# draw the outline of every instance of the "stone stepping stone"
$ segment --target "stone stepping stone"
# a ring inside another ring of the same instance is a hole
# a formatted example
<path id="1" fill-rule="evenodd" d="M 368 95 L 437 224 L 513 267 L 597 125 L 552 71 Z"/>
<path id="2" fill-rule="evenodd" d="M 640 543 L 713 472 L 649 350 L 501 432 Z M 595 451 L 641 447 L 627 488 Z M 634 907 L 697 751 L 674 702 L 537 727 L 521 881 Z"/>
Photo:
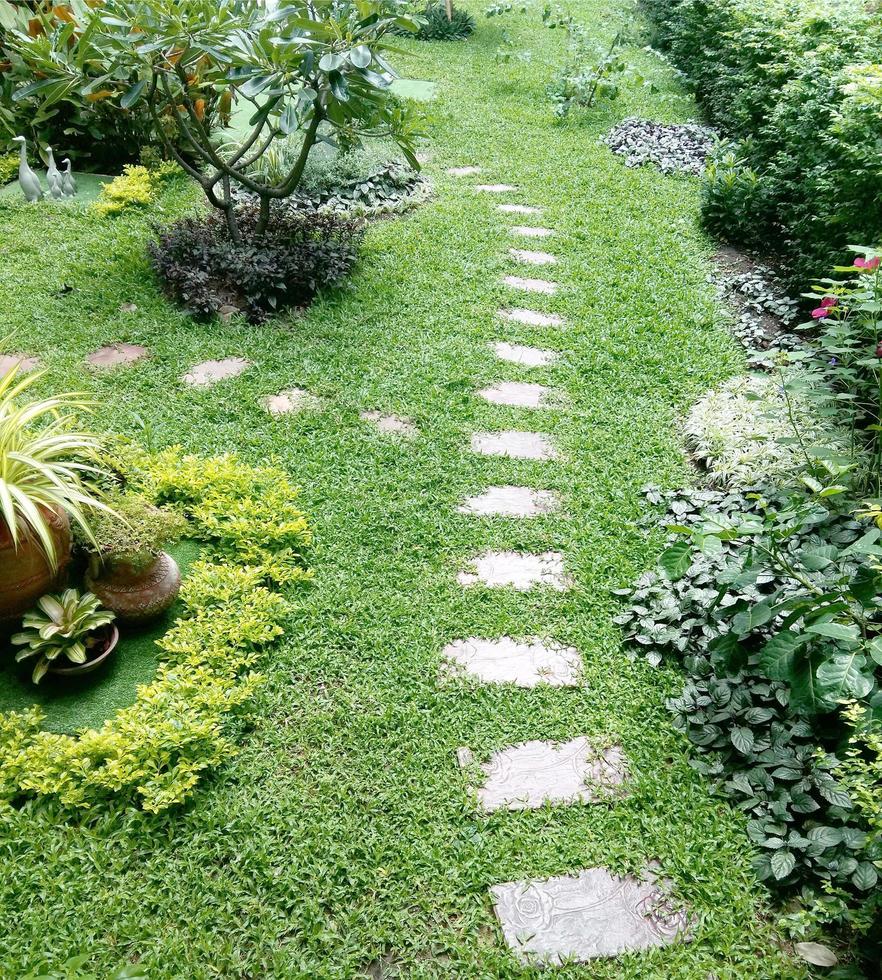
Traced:
<path id="1" fill-rule="evenodd" d="M 116 343 L 98 349 L 87 357 L 87 362 L 93 367 L 101 369 L 111 368 L 136 362 L 147 356 L 148 352 L 147 348 L 141 345 L 125 343 Z"/>
<path id="2" fill-rule="evenodd" d="M 554 235 L 554 230 L 545 227 L 535 226 L 520 226 L 512 226 L 509 230 L 512 235 L 530 238 L 546 238 Z"/>
<path id="3" fill-rule="evenodd" d="M 548 552 L 537 554 L 508 551 L 500 552 L 489 550 L 473 558 L 470 563 L 474 571 L 460 571 L 456 580 L 463 586 L 483 585 L 489 588 L 511 587 L 518 591 L 527 591 L 537 586 L 548 586 L 557 591 L 565 591 L 572 587 L 572 580 L 564 573 L 563 556 L 561 552 Z"/>
<path id="4" fill-rule="evenodd" d="M 504 277 L 504 283 L 510 287 L 524 291 L 549 295 L 557 293 L 558 287 L 556 283 L 545 280 L 508 275 Z"/>
<path id="5" fill-rule="evenodd" d="M 497 183 L 495 184 L 482 184 L 476 185 L 476 190 L 480 192 L 491 193 L 504 193 L 516 191 L 518 188 L 514 185 L 503 183 Z"/>
<path id="6" fill-rule="evenodd" d="M 501 381 L 492 386 L 477 391 L 478 396 L 493 404 L 532 409 L 547 408 L 553 396 L 552 389 L 544 385 L 533 383 L 509 381 Z"/>
<path id="7" fill-rule="evenodd" d="M 264 401 L 264 405 L 268 412 L 273 415 L 293 414 L 301 411 L 321 409 L 322 400 L 316 396 L 301 388 L 293 387 L 274 395 L 268 396 Z"/>
<path id="8" fill-rule="evenodd" d="M 359 413 L 361 419 L 372 424 L 382 434 L 403 436 L 409 438 L 417 435 L 417 428 L 410 420 L 394 415 L 385 415 L 377 411 L 367 411 Z"/>
<path id="9" fill-rule="evenodd" d="M 542 209 L 537 207 L 520 204 L 500 204 L 497 209 L 504 213 L 528 215 L 537 215 L 542 213 Z"/>
<path id="10" fill-rule="evenodd" d="M 471 448 L 473 452 L 483 455 L 535 460 L 551 460 L 559 457 L 550 436 L 538 433 L 515 430 L 503 430 L 498 432 L 474 433 L 471 440 Z"/>
<path id="11" fill-rule="evenodd" d="M 449 678 L 469 676 L 489 684 L 509 683 L 522 688 L 532 688 L 543 684 L 555 687 L 573 687 L 579 685 L 582 669 L 582 659 L 577 649 L 551 641 L 543 641 L 533 638 L 519 641 L 506 636 L 496 639 L 469 638 L 452 642 L 444 648 L 441 676 Z"/>
<path id="12" fill-rule="evenodd" d="M 616 876 L 597 866 L 572 875 L 504 883 L 490 887 L 491 899 L 507 945 L 523 965 L 557 966 L 665 946 L 679 939 L 688 939 L 690 923 L 685 910 L 672 900 L 670 882 L 656 878 L 652 870 L 646 870 L 642 880 L 632 876 Z"/>
<path id="13" fill-rule="evenodd" d="M 39 362 L 37 358 L 33 357 L 26 357 L 22 355 L 8 355 L 0 354 L 0 377 L 9 372 L 12 368 L 17 366 L 21 375 L 32 371 L 38 367 Z"/>
<path id="14" fill-rule="evenodd" d="M 548 327 L 564 327 L 565 321 L 559 315 L 547 314 L 525 309 L 516 308 L 507 310 L 503 309 L 498 311 L 500 316 L 509 321 L 531 326 Z"/>
<path id="15" fill-rule="evenodd" d="M 509 248 L 509 253 L 515 260 L 527 264 L 539 266 L 553 265 L 557 263 L 557 259 L 553 254 L 543 251 L 513 248 Z"/>
<path id="16" fill-rule="evenodd" d="M 480 765 L 486 779 L 476 790 L 479 806 L 483 811 L 537 809 L 548 803 L 559 804 L 591 803 L 597 800 L 607 800 L 623 795 L 622 787 L 628 777 L 624 754 L 618 745 L 601 751 L 594 748 L 586 737 L 578 737 L 565 743 L 537 740 L 525 742 L 494 753 L 488 762 Z M 470 751 L 457 753 L 460 765 L 464 767 L 473 764 Z"/>
<path id="17" fill-rule="evenodd" d="M 208 386 L 225 379 L 237 376 L 245 371 L 250 365 L 249 360 L 239 357 L 231 357 L 220 360 L 211 360 L 195 365 L 183 378 L 184 382 L 192 386 Z"/>
<path id="18" fill-rule="evenodd" d="M 498 516 L 526 518 L 544 515 L 552 512 L 560 506 L 559 496 L 551 491 L 514 486 L 491 486 L 481 494 L 469 497 L 458 508 L 459 513 L 481 516 Z"/>
<path id="19" fill-rule="evenodd" d="M 552 364 L 558 359 L 558 354 L 554 351 L 500 341 L 490 343 L 491 347 L 498 358 L 508 362 L 528 367 L 544 367 Z"/>
<path id="20" fill-rule="evenodd" d="M 466 177 L 476 175 L 482 173 L 482 168 L 479 166 L 462 166 L 448 168 L 447 173 L 452 176 L 459 177 Z"/>

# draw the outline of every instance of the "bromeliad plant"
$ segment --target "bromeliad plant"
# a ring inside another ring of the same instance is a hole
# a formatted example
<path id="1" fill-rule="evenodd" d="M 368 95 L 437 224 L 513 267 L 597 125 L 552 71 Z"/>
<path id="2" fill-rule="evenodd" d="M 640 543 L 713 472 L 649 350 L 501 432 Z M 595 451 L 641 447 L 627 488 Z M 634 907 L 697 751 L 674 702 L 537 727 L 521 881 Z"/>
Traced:
<path id="1" fill-rule="evenodd" d="M 41 32 L 12 31 L 8 43 L 33 74 L 35 81 L 16 92 L 16 99 L 38 98 L 44 107 L 85 97 L 117 106 L 122 114 L 145 106 L 152 122 L 153 134 L 171 157 L 202 187 L 210 204 L 224 214 L 231 241 L 240 242 L 234 187 L 239 185 L 259 200 L 258 235 L 269 226 L 271 202 L 288 197 L 298 188 L 309 156 L 323 125 L 352 144 L 362 138 L 392 137 L 415 168 L 414 141 L 417 134 L 414 116 L 388 92 L 395 73 L 385 57 L 391 48 L 386 38 L 394 28 L 415 31 L 419 24 L 406 14 L 401 0 L 294 0 L 271 10 L 261 3 L 236 0 L 108 0 L 94 8 L 78 4 L 71 23 L 58 24 L 37 13 L 43 24 Z M 282 177 L 271 182 L 256 177 L 252 166 L 280 138 L 296 136 L 301 147 Z M 222 148 L 209 123 L 216 116 L 228 119 L 236 102 L 250 109 L 249 132 L 231 149 Z"/>
<path id="2" fill-rule="evenodd" d="M 105 640 L 100 631 L 114 621 L 114 613 L 100 608 L 99 600 L 91 593 L 80 594 L 76 589 L 67 589 L 60 595 L 47 595 L 40 598 L 35 609 L 24 616 L 21 632 L 14 634 L 11 639 L 12 644 L 23 648 L 16 655 L 16 662 L 37 658 L 32 675 L 33 682 L 37 685 L 57 660 L 65 658 L 73 664 L 84 664 L 93 649 Z"/>

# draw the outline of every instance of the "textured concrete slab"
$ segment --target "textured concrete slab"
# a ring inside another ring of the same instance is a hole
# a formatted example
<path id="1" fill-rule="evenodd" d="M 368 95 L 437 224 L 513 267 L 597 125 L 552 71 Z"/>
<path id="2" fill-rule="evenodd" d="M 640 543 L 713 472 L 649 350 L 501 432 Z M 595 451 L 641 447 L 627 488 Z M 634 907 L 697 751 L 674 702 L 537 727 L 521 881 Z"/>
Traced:
<path id="1" fill-rule="evenodd" d="M 534 383 L 507 381 L 502 381 L 477 391 L 478 396 L 489 402 L 494 404 L 532 409 L 548 407 L 554 397 L 551 389 L 544 385 Z"/>
<path id="2" fill-rule="evenodd" d="M 497 209 L 504 213 L 530 215 L 535 215 L 540 214 L 542 209 L 537 207 L 520 204 L 500 204 Z"/>
<path id="3" fill-rule="evenodd" d="M 38 367 L 39 362 L 37 358 L 14 354 L 10 355 L 0 354 L 0 377 L 6 374 L 14 367 L 18 366 L 20 375 L 32 371 Z"/>
<path id="4" fill-rule="evenodd" d="M 147 356 L 148 352 L 147 348 L 141 345 L 124 343 L 116 343 L 99 349 L 87 356 L 87 362 L 94 367 L 104 369 L 133 363 Z"/>
<path id="5" fill-rule="evenodd" d="M 536 490 L 528 487 L 508 486 L 491 486 L 481 494 L 469 497 L 457 509 L 461 513 L 479 516 L 498 516 L 526 518 L 544 515 L 552 512 L 560 507 L 560 500 L 554 492 L 546 490 Z"/>
<path id="6" fill-rule="evenodd" d="M 466 177 L 476 175 L 482 173 L 482 168 L 479 166 L 469 166 L 454 167 L 448 168 L 447 173 L 452 176 L 459 177 Z"/>
<path id="7" fill-rule="evenodd" d="M 490 345 L 497 357 L 508 362 L 528 367 L 544 367 L 553 364 L 558 358 L 558 352 L 505 342 L 492 342 Z"/>
<path id="8" fill-rule="evenodd" d="M 502 430 L 498 432 L 474 433 L 471 439 L 471 448 L 473 452 L 483 455 L 535 460 L 549 460 L 558 458 L 558 454 L 550 437 L 545 434 L 515 430 Z"/>
<path id="9" fill-rule="evenodd" d="M 417 435 L 417 428 L 410 420 L 394 415 L 385 415 L 377 411 L 368 411 L 360 413 L 361 419 L 370 423 L 382 434 L 395 435 L 410 438 Z"/>
<path id="10" fill-rule="evenodd" d="M 540 808 L 547 803 L 560 804 L 590 803 L 597 800 L 606 800 L 623 795 L 622 787 L 628 777 L 624 754 L 620 747 L 615 746 L 602 750 L 595 749 L 586 737 L 578 737 L 563 743 L 539 740 L 528 741 L 496 752 L 481 767 L 485 777 L 483 785 L 476 788 L 479 807 L 487 813 L 502 809 L 515 810 Z"/>
<path id="11" fill-rule="evenodd" d="M 245 371 L 250 365 L 249 360 L 239 357 L 231 357 L 220 360 L 211 360 L 195 365 L 183 378 L 184 382 L 193 386 L 208 386 L 221 380 L 237 376 Z"/>
<path id="12" fill-rule="evenodd" d="M 519 641 L 506 636 L 496 639 L 469 638 L 452 642 L 445 647 L 443 653 L 442 677 L 473 677 L 485 683 L 509 683 L 521 688 L 530 688 L 545 684 L 556 687 L 570 687 L 579 685 L 583 662 L 577 649 L 550 641 L 543 641 L 533 638 Z"/>
<path id="13" fill-rule="evenodd" d="M 563 965 L 668 945 L 680 938 L 688 938 L 689 922 L 685 910 L 671 898 L 669 882 L 655 878 L 653 871 L 647 870 L 642 881 L 632 876 L 616 877 L 603 868 L 590 868 L 575 875 L 505 883 L 490 887 L 491 898 L 507 944 L 517 958 L 525 965 Z"/>
<path id="14" fill-rule="evenodd" d="M 536 554 L 510 551 L 496 551 L 488 550 L 472 559 L 469 565 L 470 569 L 459 572 L 456 580 L 463 586 L 483 585 L 489 588 L 500 588 L 511 587 L 518 591 L 527 591 L 538 586 L 546 586 L 558 591 L 565 591 L 572 587 L 572 580 L 565 574 L 562 552 L 548 552 Z"/>
<path id="15" fill-rule="evenodd" d="M 518 188 L 514 185 L 503 183 L 496 183 L 494 184 L 482 184 L 476 185 L 476 190 L 480 192 L 491 193 L 503 193 L 516 191 Z"/>
<path id="16" fill-rule="evenodd" d="M 530 238 L 546 238 L 554 235 L 554 231 L 548 228 L 539 226 L 528 226 L 520 225 L 509 228 L 510 233 L 515 236 Z"/>
<path id="17" fill-rule="evenodd" d="M 301 388 L 293 387 L 268 397 L 263 401 L 267 411 L 274 415 L 280 415 L 291 414 L 303 411 L 316 410 L 322 407 L 322 400 L 316 396 Z"/>
<path id="18" fill-rule="evenodd" d="M 527 278 L 508 275 L 503 280 L 506 285 L 512 288 L 535 293 L 540 293 L 548 295 L 552 295 L 557 292 L 558 288 L 556 283 L 546 280 L 531 278 Z"/>
<path id="19" fill-rule="evenodd" d="M 509 253 L 515 260 L 523 263 L 538 266 L 542 266 L 553 265 L 557 263 L 557 258 L 552 254 L 544 251 L 514 248 L 510 248 Z"/>
<path id="20" fill-rule="evenodd" d="M 548 327 L 563 327 L 566 323 L 560 316 L 553 314 L 546 314 L 521 308 L 499 310 L 499 315 L 509 321 L 531 326 Z"/>

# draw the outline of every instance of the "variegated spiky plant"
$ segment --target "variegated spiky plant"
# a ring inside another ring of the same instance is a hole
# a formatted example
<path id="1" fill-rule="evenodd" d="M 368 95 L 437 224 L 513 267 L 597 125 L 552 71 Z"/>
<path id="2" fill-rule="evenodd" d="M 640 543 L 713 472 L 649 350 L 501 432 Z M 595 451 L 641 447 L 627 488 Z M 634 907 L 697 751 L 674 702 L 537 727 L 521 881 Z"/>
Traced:
<path id="1" fill-rule="evenodd" d="M 78 430 L 74 411 L 88 410 L 88 403 L 75 394 L 63 394 L 43 399 L 25 400 L 22 396 L 45 372 L 21 376 L 20 365 L 14 365 L 0 376 L 0 523 L 7 525 L 16 550 L 24 536 L 35 537 L 53 570 L 58 567 L 59 557 L 50 526 L 50 511 L 60 507 L 90 536 L 86 514 L 90 508 L 107 509 L 98 498 L 94 480 L 107 475 L 99 465 L 101 443 L 96 435 Z"/>

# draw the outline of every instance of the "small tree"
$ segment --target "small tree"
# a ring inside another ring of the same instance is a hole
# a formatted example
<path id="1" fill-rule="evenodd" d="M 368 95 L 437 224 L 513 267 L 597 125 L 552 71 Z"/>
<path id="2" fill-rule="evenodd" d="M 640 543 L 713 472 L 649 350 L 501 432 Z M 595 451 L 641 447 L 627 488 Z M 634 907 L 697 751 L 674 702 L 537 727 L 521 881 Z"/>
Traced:
<path id="1" fill-rule="evenodd" d="M 272 201 L 290 196 L 298 187 L 311 149 L 320 138 L 323 124 L 351 143 L 366 137 L 393 137 L 415 168 L 414 139 L 418 135 L 414 115 L 391 97 L 388 88 L 396 74 L 383 55 L 391 49 L 385 37 L 394 28 L 416 31 L 417 22 L 404 14 L 402 0 L 297 0 L 271 11 L 255 0 L 108 0 L 94 9 L 81 0 L 67 0 L 71 19 L 62 21 L 41 13 L 42 30 L 13 31 L 8 43 L 36 79 L 15 92 L 15 99 L 39 98 L 46 106 L 66 100 L 112 101 L 123 113 L 145 103 L 157 141 L 203 189 L 210 204 L 224 213 L 231 240 L 240 242 L 232 186 L 237 183 L 259 199 L 258 235 L 267 229 Z M 302 143 L 289 171 L 273 184 L 256 177 L 248 170 L 276 140 L 299 137 Z M 209 120 L 229 118 L 233 105 L 241 100 L 253 107 L 248 133 L 231 148 L 221 148 Z"/>

